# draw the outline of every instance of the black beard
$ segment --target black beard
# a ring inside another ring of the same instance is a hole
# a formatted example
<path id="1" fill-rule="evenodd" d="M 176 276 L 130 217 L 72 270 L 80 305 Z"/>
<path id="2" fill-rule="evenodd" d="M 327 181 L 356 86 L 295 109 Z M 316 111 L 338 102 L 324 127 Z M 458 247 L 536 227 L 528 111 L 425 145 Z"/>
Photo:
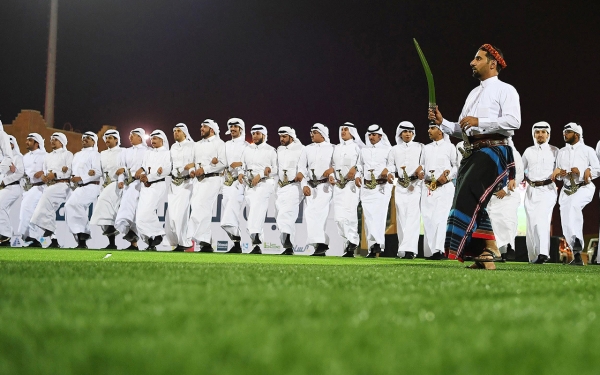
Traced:
<path id="1" fill-rule="evenodd" d="M 262 144 L 264 140 L 261 138 L 259 141 L 255 142 L 253 143 L 258 146 L 258 145 Z"/>
<path id="2" fill-rule="evenodd" d="M 474 78 L 479 79 L 481 78 L 481 74 L 479 72 L 475 71 L 473 71 L 473 74 L 472 74 Z"/>

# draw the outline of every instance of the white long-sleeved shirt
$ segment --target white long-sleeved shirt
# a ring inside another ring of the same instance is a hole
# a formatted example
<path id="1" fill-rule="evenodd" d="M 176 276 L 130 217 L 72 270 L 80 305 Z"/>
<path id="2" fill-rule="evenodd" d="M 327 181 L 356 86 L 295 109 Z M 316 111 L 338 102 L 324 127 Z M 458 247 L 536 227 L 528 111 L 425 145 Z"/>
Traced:
<path id="1" fill-rule="evenodd" d="M 171 146 L 170 151 L 172 164 L 172 168 L 173 176 L 178 177 L 178 172 L 183 176 L 188 176 L 191 170 L 195 170 L 195 167 L 190 168 L 189 170 L 185 170 L 185 166 L 191 163 L 194 164 L 194 155 L 195 143 L 186 139 L 181 142 L 176 142 Z"/>
<path id="2" fill-rule="evenodd" d="M 433 141 L 423 147 L 421 155 L 420 164 L 422 166 L 426 179 L 429 180 L 433 171 L 435 178 L 437 179 L 447 170 L 451 171 L 447 177 L 449 181 L 455 178 L 457 173 L 457 152 L 455 146 L 448 141 L 442 139 L 438 141 Z"/>
<path id="3" fill-rule="evenodd" d="M 600 163 L 594 149 L 586 145 L 581 140 L 574 145 L 567 145 L 559 150 L 556 161 L 556 167 L 570 172 L 573 167 L 578 167 L 580 174 L 573 176 L 575 183 L 580 183 L 584 182 L 584 173 L 586 169 L 590 168 L 591 172 L 591 178 L 594 179 L 600 175 Z M 570 178 L 557 176 L 560 179 L 566 180 L 568 185 L 570 183 Z"/>
<path id="4" fill-rule="evenodd" d="M 165 178 L 171 174 L 171 158 L 169 150 L 164 146 L 157 148 L 151 148 L 146 152 L 142 163 L 142 167 L 144 170 L 144 174 L 147 175 L 149 183 L 155 181 Z M 160 167 L 162 170 L 160 174 L 158 172 Z"/>
<path id="5" fill-rule="evenodd" d="M 226 142 L 225 143 L 226 153 L 226 157 L 228 165 L 229 170 L 234 178 L 237 178 L 238 174 L 243 170 L 243 166 L 232 168 L 231 169 L 230 165 L 235 162 L 242 162 L 242 155 L 245 149 L 249 144 L 245 139 L 240 136 L 240 137 L 232 139 Z"/>
<path id="6" fill-rule="evenodd" d="M 353 138 L 346 141 L 342 140 L 339 144 L 334 146 L 334 150 L 332 158 L 332 166 L 334 169 L 336 179 L 339 179 L 339 173 L 341 173 L 345 178 L 351 168 L 356 167 L 355 179 L 361 176 L 359 172 L 360 156 L 360 148 Z"/>
<path id="7" fill-rule="evenodd" d="M 251 169 L 254 176 L 259 175 L 261 179 L 267 177 L 272 177 L 278 174 L 277 153 L 273 147 L 264 142 L 259 145 L 251 144 L 246 147 L 242 156 L 242 161 L 245 175 Z M 267 166 L 271 169 L 271 173 L 267 176 L 263 175 Z"/>
<path id="8" fill-rule="evenodd" d="M 380 177 L 381 173 L 388 167 L 388 158 L 391 148 L 391 147 L 381 141 L 373 145 L 369 143 L 360 150 L 361 157 L 360 164 L 362 173 L 365 179 L 371 179 L 371 169 L 376 179 Z"/>
<path id="9" fill-rule="evenodd" d="M 7 173 L 12 163 L 12 157 L 13 153 L 8 135 L 3 129 L 1 122 L 0 123 L 0 173 Z"/>
<path id="10" fill-rule="evenodd" d="M 24 173 L 24 169 L 23 156 L 18 153 L 14 153 L 11 157 L 11 162 L 16 168 L 15 172 L 10 172 L 10 168 L 6 173 L 0 174 L 0 181 L 4 183 L 5 186 L 9 184 L 19 180 L 23 177 Z"/>
<path id="11" fill-rule="evenodd" d="M 195 169 L 199 169 L 199 163 L 203 169 L 205 174 L 212 173 L 221 173 L 227 165 L 227 161 L 225 144 L 221 139 L 216 136 L 212 136 L 212 137 L 201 140 L 195 143 L 194 150 Z M 216 157 L 218 160 L 217 164 L 212 164 L 212 159 Z"/>
<path id="12" fill-rule="evenodd" d="M 402 142 L 392 147 L 389 153 L 388 160 L 388 169 L 389 173 L 397 173 L 402 179 L 403 175 L 402 168 L 404 166 L 406 171 L 409 176 L 414 175 L 415 171 L 419 167 L 423 144 L 417 142 L 411 141 L 409 142 Z"/>
<path id="13" fill-rule="evenodd" d="M 519 96 L 515 88 L 511 85 L 501 81 L 495 76 L 480 82 L 480 85 L 472 90 L 468 96 L 459 118 L 458 122 L 454 123 L 444 119 L 441 125 L 441 129 L 448 134 L 460 138 L 462 137 L 462 131 L 458 123 L 466 116 L 478 117 L 479 126 L 471 128 L 467 131 L 467 135 L 486 134 L 497 133 L 509 137 L 513 135 L 515 130 L 519 129 L 521 124 L 521 114 Z"/>
<path id="14" fill-rule="evenodd" d="M 308 186 L 308 180 L 311 180 L 313 175 L 311 169 L 314 169 L 314 174 L 317 179 L 324 179 L 323 173 L 332 166 L 332 158 L 334 150 L 334 146 L 330 143 L 325 141 L 320 143 L 312 143 L 304 148 L 300 156 L 298 164 L 298 170 L 304 177 L 301 183 L 302 187 Z"/>
<path id="15" fill-rule="evenodd" d="M 45 174 L 48 174 L 51 170 L 55 175 L 57 180 L 60 179 L 70 179 L 71 175 L 73 158 L 73 154 L 69 151 L 63 147 L 62 148 L 54 150 L 46 155 L 44 162 L 43 169 Z M 66 172 L 62 172 L 62 168 L 66 166 L 67 168 Z"/>
<path id="16" fill-rule="evenodd" d="M 100 153 L 93 147 L 87 147 L 76 153 L 73 158 L 72 163 L 72 176 L 77 176 L 82 178 L 80 184 L 85 184 L 92 181 L 99 181 L 102 175 L 102 171 Z M 95 173 L 92 177 L 88 174 L 91 169 Z"/>
<path id="17" fill-rule="evenodd" d="M 550 178 L 556 166 L 556 158 L 559 150 L 558 148 L 547 143 L 540 144 L 536 144 L 527 148 L 523 154 L 522 157 L 525 174 L 530 181 L 542 181 Z"/>
<path id="18" fill-rule="evenodd" d="M 124 167 L 122 163 L 121 153 L 125 150 L 119 147 L 120 146 L 116 146 L 105 150 L 100 153 L 100 157 L 102 170 L 102 176 L 105 180 L 107 172 L 112 182 L 113 181 L 117 181 L 119 177 L 115 174 L 117 170 Z"/>
<path id="19" fill-rule="evenodd" d="M 298 172 L 298 165 L 301 154 L 305 146 L 295 141 L 287 146 L 279 146 L 277 150 L 278 173 L 279 180 L 284 181 L 284 170 L 289 180 L 293 180 Z"/>
<path id="20" fill-rule="evenodd" d="M 118 179 L 118 182 L 123 182 L 127 176 L 130 170 L 132 179 L 134 177 L 136 172 L 141 168 L 146 153 L 149 149 L 145 143 L 141 143 L 139 144 L 128 148 L 122 149 L 120 155 L 121 159 L 120 163 L 125 169 L 125 173 L 121 174 Z"/>
<path id="21" fill-rule="evenodd" d="M 35 178 L 34 175 L 38 172 L 44 170 L 44 160 L 47 154 L 44 150 L 38 148 L 34 151 L 30 151 L 24 155 L 23 160 L 24 165 L 25 173 L 29 178 L 31 183 L 36 183 L 41 182 L 41 178 Z"/>

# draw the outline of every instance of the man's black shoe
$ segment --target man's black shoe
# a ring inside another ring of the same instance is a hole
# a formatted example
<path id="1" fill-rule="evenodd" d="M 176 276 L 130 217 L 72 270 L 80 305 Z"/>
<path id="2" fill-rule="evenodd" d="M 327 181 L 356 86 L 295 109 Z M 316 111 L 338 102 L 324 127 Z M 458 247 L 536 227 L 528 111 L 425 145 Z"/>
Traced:
<path id="1" fill-rule="evenodd" d="M 87 244 L 86 246 L 86 242 L 85 240 L 81 240 L 79 241 L 78 242 L 78 246 L 74 249 L 88 249 Z"/>
<path id="2" fill-rule="evenodd" d="M 317 246 L 313 254 L 310 255 L 312 256 L 326 256 L 326 252 L 329 248 L 328 245 L 319 243 Z"/>
<path id="3" fill-rule="evenodd" d="M 290 234 L 285 233 L 285 239 L 283 245 L 284 249 L 293 249 L 293 244 L 291 242 L 290 238 Z M 293 250 L 292 253 L 293 255 Z"/>
<path id="4" fill-rule="evenodd" d="M 251 254 L 262 254 L 262 252 L 260 246 L 256 245 L 250 253 Z"/>
<path id="5" fill-rule="evenodd" d="M 367 258 L 378 258 L 380 253 L 381 253 L 381 249 L 380 245 L 376 243 L 377 244 L 372 245 L 368 254 L 366 257 Z"/>
<path id="6" fill-rule="evenodd" d="M 424 259 L 431 260 L 443 260 L 447 259 L 441 252 L 437 252 L 432 255 L 433 256 L 427 257 Z"/>
<path id="7" fill-rule="evenodd" d="M 259 245 L 263 242 L 260 239 L 259 234 L 256 234 L 253 240 L 252 239 L 252 244 L 255 245 Z"/>
<path id="8" fill-rule="evenodd" d="M 345 253 L 341 256 L 344 257 L 353 258 L 355 257 L 354 252 L 354 250 L 350 251 L 345 251 Z"/>
<path id="9" fill-rule="evenodd" d="M 159 235 L 154 237 L 149 241 L 149 245 L 156 248 L 156 246 L 161 244 L 163 240 L 163 237 Z"/>
<path id="10" fill-rule="evenodd" d="M 126 235 L 124 235 L 123 239 L 129 242 L 135 242 L 139 240 L 138 236 L 136 235 L 134 231 L 130 230 Z"/>
<path id="11" fill-rule="evenodd" d="M 577 238 L 576 237 L 573 247 L 573 253 L 580 253 L 582 250 L 582 245 L 579 239 Z"/>
<path id="12" fill-rule="evenodd" d="M 225 253 L 227 253 L 231 254 L 236 253 L 242 253 L 242 248 L 241 250 L 240 242 L 234 242 L 233 246 Z"/>
<path id="13" fill-rule="evenodd" d="M 214 251 L 214 250 L 210 244 L 206 244 L 202 246 L 201 245 L 199 252 L 204 253 L 213 253 Z"/>
<path id="14" fill-rule="evenodd" d="M 403 257 L 400 257 L 400 259 L 414 259 L 416 257 L 414 253 L 415 252 L 410 252 L 406 251 Z"/>
<path id="15" fill-rule="evenodd" d="M 292 248 L 287 248 L 279 255 L 294 255 L 294 252 Z"/>
<path id="16" fill-rule="evenodd" d="M 1 235 L 0 236 L 0 242 L 9 242 L 10 238 L 10 237 L 5 236 Z"/>
<path id="17" fill-rule="evenodd" d="M 136 250 L 136 251 L 140 249 L 137 246 L 131 245 L 130 246 L 124 249 L 125 250 Z"/>
<path id="18" fill-rule="evenodd" d="M 146 251 L 155 251 L 157 250 L 155 246 L 151 245 L 149 245 L 147 249 L 146 247 Z"/>
<path id="19" fill-rule="evenodd" d="M 34 239 L 32 239 L 31 243 L 27 246 L 30 247 L 37 247 L 41 248 L 42 246 L 42 245 L 38 240 Z"/>
<path id="20" fill-rule="evenodd" d="M 60 246 L 57 240 L 58 239 L 51 239 L 51 243 L 50 244 L 47 248 L 60 248 Z"/>
<path id="21" fill-rule="evenodd" d="M 576 266 L 584 266 L 584 264 L 580 253 L 574 253 L 574 258 L 569 264 L 569 265 Z"/>
<path id="22" fill-rule="evenodd" d="M 4 241 L 0 242 L 0 247 L 11 247 L 10 241 L 6 240 L 8 241 Z"/>
<path id="23" fill-rule="evenodd" d="M 181 245 L 178 245 L 171 251 L 176 252 L 184 252 L 186 248 L 186 247 Z"/>
<path id="24" fill-rule="evenodd" d="M 109 244 L 109 245 L 104 248 L 104 249 L 109 250 L 109 249 L 114 250 L 118 249 L 116 245 Z"/>
<path id="25" fill-rule="evenodd" d="M 539 254 L 537 258 L 533 263 L 534 264 L 543 264 L 547 262 L 549 258 L 549 257 L 543 254 Z"/>

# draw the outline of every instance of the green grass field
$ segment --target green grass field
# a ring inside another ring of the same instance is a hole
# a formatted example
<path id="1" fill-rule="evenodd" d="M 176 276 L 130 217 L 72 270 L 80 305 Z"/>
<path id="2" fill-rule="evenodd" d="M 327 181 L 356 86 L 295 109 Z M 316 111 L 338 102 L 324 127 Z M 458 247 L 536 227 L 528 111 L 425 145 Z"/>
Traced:
<path id="1" fill-rule="evenodd" d="M 497 271 L 466 270 L 462 264 L 452 261 L 413 261 L 357 259 L 177 253 L 115 252 L 105 260 L 106 251 L 44 250 L 0 250 L 0 374 L 458 374 L 597 374 L 600 370 L 600 266 L 574 267 L 551 264 L 540 266 L 510 263 L 499 265 Z"/>

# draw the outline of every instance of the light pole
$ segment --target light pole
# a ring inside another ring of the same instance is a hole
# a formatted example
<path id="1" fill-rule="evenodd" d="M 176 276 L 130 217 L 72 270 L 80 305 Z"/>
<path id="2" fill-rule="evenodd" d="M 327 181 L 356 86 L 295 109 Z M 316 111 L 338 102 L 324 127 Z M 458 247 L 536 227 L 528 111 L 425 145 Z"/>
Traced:
<path id="1" fill-rule="evenodd" d="M 56 61 L 57 35 L 58 0 L 51 0 L 50 13 L 50 23 L 48 49 L 47 74 L 46 91 L 44 117 L 45 117 L 47 127 L 54 127 L 54 109 L 55 87 Z"/>

